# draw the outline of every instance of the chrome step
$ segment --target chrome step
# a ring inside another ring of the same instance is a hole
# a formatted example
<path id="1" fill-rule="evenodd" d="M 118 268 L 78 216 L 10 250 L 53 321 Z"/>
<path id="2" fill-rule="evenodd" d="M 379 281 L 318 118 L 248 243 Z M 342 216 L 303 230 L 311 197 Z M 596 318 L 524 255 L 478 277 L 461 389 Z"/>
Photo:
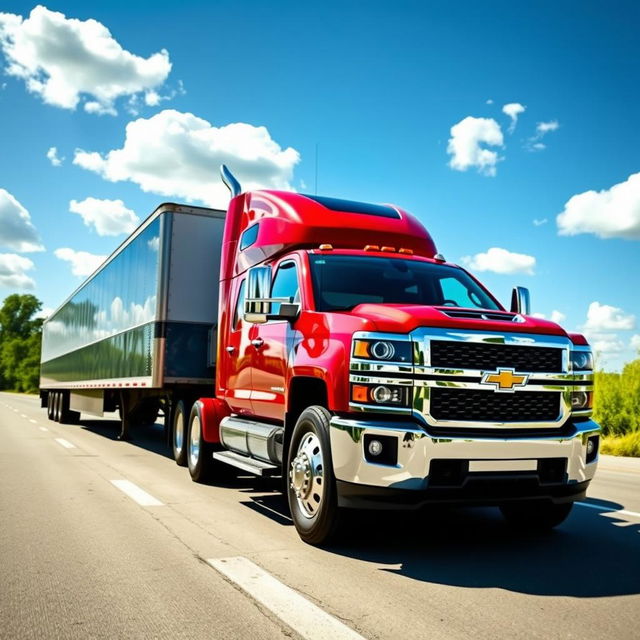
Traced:
<path id="1" fill-rule="evenodd" d="M 280 467 L 269 463 L 242 455 L 232 451 L 221 451 L 212 453 L 214 459 L 255 475 L 262 477 L 280 475 Z"/>

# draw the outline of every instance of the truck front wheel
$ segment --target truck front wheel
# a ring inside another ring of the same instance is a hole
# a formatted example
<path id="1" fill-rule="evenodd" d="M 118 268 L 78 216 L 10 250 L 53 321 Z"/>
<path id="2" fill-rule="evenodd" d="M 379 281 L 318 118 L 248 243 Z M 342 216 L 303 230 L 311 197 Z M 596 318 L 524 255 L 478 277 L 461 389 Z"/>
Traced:
<path id="1" fill-rule="evenodd" d="M 287 494 L 291 515 L 296 529 L 302 540 L 310 544 L 319 545 L 329 541 L 336 534 L 339 524 L 340 511 L 337 505 L 336 487 L 333 472 L 329 434 L 329 426 L 331 415 L 324 407 L 312 406 L 303 411 L 294 427 L 288 452 L 287 468 Z"/>
<path id="2" fill-rule="evenodd" d="M 499 507 L 508 524 L 515 528 L 522 530 L 540 531 L 549 530 L 559 525 L 567 518 L 571 511 L 573 504 L 572 502 L 556 504 L 550 501 L 536 500 L 519 502 L 505 503 Z"/>

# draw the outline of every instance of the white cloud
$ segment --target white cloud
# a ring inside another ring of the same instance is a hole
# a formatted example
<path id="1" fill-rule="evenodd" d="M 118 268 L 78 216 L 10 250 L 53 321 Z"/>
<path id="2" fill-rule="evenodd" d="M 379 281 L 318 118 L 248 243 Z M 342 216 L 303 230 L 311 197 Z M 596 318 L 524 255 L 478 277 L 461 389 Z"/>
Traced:
<path id="1" fill-rule="evenodd" d="M 106 255 L 99 255 L 93 254 L 83 251 L 78 251 L 68 248 L 59 248 L 54 251 L 54 255 L 58 258 L 70 263 L 72 274 L 78 276 L 87 276 L 93 273 L 102 263 L 106 259 Z"/>
<path id="2" fill-rule="evenodd" d="M 636 324 L 635 316 L 631 314 L 627 314 L 620 308 L 604 304 L 594 301 L 589 306 L 587 313 L 587 321 L 584 327 L 585 331 L 592 332 L 598 332 L 616 330 L 631 330 L 635 328 Z"/>
<path id="3" fill-rule="evenodd" d="M 640 172 L 632 175 L 625 181 L 617 184 L 607 190 L 597 191 L 591 190 L 572 196 L 566 203 L 562 212 L 556 218 L 560 235 L 574 235 L 582 233 L 592 233 L 602 238 L 609 238 L 616 237 L 630 239 L 640 239 Z"/>
<path id="4" fill-rule="evenodd" d="M 128 180 L 137 184 L 145 191 L 173 197 L 179 197 L 189 201 L 198 200 L 213 206 L 224 207 L 229 199 L 228 191 L 219 178 L 219 164 L 226 163 L 237 177 L 245 190 L 261 188 L 290 189 L 294 166 L 300 161 L 299 153 L 293 148 L 282 149 L 271 137 L 267 129 L 243 123 L 234 123 L 218 128 L 190 113 L 184 113 L 173 110 L 165 110 L 147 119 L 141 118 L 129 123 L 126 128 L 126 135 L 123 147 L 104 154 L 76 150 L 74 164 L 95 172 L 111 182 Z"/>
<path id="5" fill-rule="evenodd" d="M 624 350 L 625 346 L 616 334 L 610 333 L 598 333 L 584 332 L 592 348 L 596 355 L 605 357 L 618 354 Z"/>
<path id="6" fill-rule="evenodd" d="M 472 117 L 468 116 L 453 126 L 450 131 L 452 137 L 448 141 L 447 153 L 452 156 L 448 166 L 462 172 L 472 167 L 476 167 L 479 173 L 488 176 L 496 176 L 496 165 L 500 158 L 496 152 L 480 146 L 482 143 L 492 146 L 503 146 L 503 135 L 499 125 L 494 119 Z"/>
<path id="7" fill-rule="evenodd" d="M 95 228 L 99 236 L 114 236 L 125 233 L 130 233 L 139 225 L 140 220 L 133 210 L 127 208 L 121 200 L 98 199 L 89 197 L 82 201 L 72 200 L 69 205 L 70 211 L 81 216 L 86 226 Z"/>
<path id="8" fill-rule="evenodd" d="M 536 134 L 542 136 L 549 132 L 556 131 L 559 127 L 558 121 L 554 121 L 542 122 L 537 123 L 536 130 Z"/>
<path id="9" fill-rule="evenodd" d="M 68 19 L 62 13 L 51 11 L 42 6 L 36 6 L 27 19 L 15 14 L 0 13 L 0 44 L 8 63 L 6 70 L 7 74 L 23 79 L 29 91 L 41 96 L 45 103 L 67 109 L 75 109 L 83 96 L 87 99 L 83 107 L 88 113 L 115 114 L 114 102 L 117 98 L 141 92 L 146 94 L 163 84 L 171 69 L 168 52 L 164 49 L 145 59 L 122 48 L 104 25 L 93 19 L 86 20 Z"/>
<path id="10" fill-rule="evenodd" d="M 0 188 L 0 245 L 19 252 L 31 252 L 44 250 L 37 232 L 31 221 L 30 214 L 26 209 L 14 196 L 4 189 Z"/>
<path id="11" fill-rule="evenodd" d="M 541 140 L 546 134 L 557 130 L 560 126 L 557 120 L 551 120 L 553 121 L 542 122 L 538 122 L 536 126 L 536 131 L 535 135 L 529 138 L 524 147 L 530 151 L 541 151 L 547 148 L 546 146 Z"/>
<path id="12" fill-rule="evenodd" d="M 549 320 L 555 323 L 560 324 L 566 319 L 566 315 L 558 310 L 553 310 L 550 315 Z M 531 314 L 535 317 L 543 319 L 547 319 L 547 315 L 543 313 L 538 312 Z"/>
<path id="13" fill-rule="evenodd" d="M 35 281 L 24 272 L 34 269 L 34 264 L 30 259 L 14 254 L 0 254 L 0 287 L 15 289 L 20 289 L 31 290 L 35 288 Z"/>
<path id="14" fill-rule="evenodd" d="M 511 120 L 508 131 L 513 134 L 517 124 L 518 116 L 526 110 L 525 106 L 519 103 L 508 103 L 503 106 L 502 110 L 504 114 L 508 116 Z"/>
<path id="15" fill-rule="evenodd" d="M 501 274 L 511 274 L 520 273 L 533 275 L 536 262 L 535 257 L 524 254 L 514 253 L 502 248 L 493 247 L 484 253 L 479 253 L 473 256 L 466 256 L 462 258 L 462 262 L 472 270 L 483 271 L 489 271 Z"/>
<path id="16" fill-rule="evenodd" d="M 52 307 L 44 307 L 37 313 L 36 313 L 34 317 L 37 318 L 47 319 L 54 311 L 55 309 Z"/>
<path id="17" fill-rule="evenodd" d="M 57 147 L 54 146 L 49 148 L 46 155 L 49 160 L 53 166 L 58 167 L 62 165 L 64 158 L 59 157 Z"/>
<path id="18" fill-rule="evenodd" d="M 549 219 L 545 218 L 541 218 L 543 219 L 534 219 L 533 222 L 534 226 L 541 226 L 547 223 Z"/>
<path id="19" fill-rule="evenodd" d="M 494 102 L 494 100 L 492 99 L 487 99 L 486 102 L 487 105 L 492 105 Z"/>
<path id="20" fill-rule="evenodd" d="M 630 342 L 630 346 L 634 351 L 639 352 L 640 350 L 640 334 L 636 334 L 631 337 Z"/>

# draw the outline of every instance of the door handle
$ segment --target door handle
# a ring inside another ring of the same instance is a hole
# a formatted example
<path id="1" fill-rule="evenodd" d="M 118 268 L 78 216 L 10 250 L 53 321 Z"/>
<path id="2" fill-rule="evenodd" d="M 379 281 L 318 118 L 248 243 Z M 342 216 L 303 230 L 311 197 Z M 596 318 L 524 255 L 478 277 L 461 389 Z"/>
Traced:
<path id="1" fill-rule="evenodd" d="M 265 341 L 261 338 L 257 338 L 252 340 L 251 339 L 251 343 L 255 348 L 259 348 L 263 346 L 264 342 Z"/>
<path id="2" fill-rule="evenodd" d="M 229 353 L 233 353 L 235 351 L 235 347 L 233 346 L 228 346 L 227 345 L 226 350 Z"/>

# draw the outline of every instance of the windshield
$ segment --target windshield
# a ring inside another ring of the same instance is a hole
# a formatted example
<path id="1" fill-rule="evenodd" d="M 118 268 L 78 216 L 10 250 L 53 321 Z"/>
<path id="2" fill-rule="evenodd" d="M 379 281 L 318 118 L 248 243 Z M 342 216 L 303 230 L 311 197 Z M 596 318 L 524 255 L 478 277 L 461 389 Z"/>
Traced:
<path id="1" fill-rule="evenodd" d="M 309 256 L 317 311 L 349 310 L 362 303 L 391 304 L 413 304 L 435 306 L 444 306 L 500 310 L 499 305 L 461 268 L 413 260 L 385 257 L 313 254 Z"/>

